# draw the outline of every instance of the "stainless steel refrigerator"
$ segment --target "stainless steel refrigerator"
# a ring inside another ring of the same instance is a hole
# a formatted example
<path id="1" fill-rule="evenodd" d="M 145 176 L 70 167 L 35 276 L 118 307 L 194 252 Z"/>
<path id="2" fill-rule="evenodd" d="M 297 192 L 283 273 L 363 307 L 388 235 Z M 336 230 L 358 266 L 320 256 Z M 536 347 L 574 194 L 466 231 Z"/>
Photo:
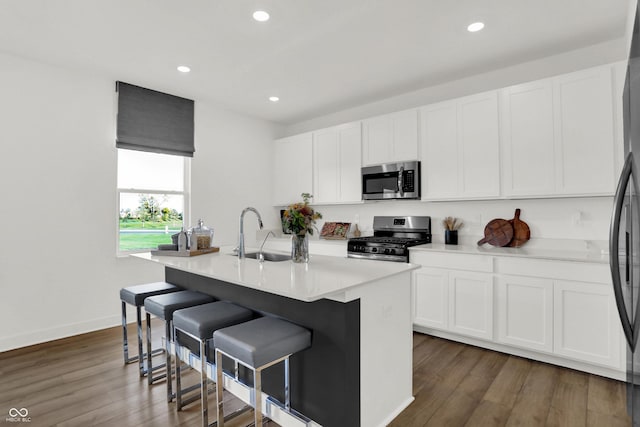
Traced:
<path id="1" fill-rule="evenodd" d="M 623 95 L 624 135 L 625 161 L 616 192 L 610 232 L 610 262 L 615 298 L 622 326 L 627 343 L 627 407 L 634 426 L 640 426 L 640 349 L 638 345 L 638 336 L 640 332 L 640 314 L 638 310 L 640 294 L 640 194 L 639 190 L 640 178 L 640 43 L 638 10 L 636 12 L 632 40 Z"/>

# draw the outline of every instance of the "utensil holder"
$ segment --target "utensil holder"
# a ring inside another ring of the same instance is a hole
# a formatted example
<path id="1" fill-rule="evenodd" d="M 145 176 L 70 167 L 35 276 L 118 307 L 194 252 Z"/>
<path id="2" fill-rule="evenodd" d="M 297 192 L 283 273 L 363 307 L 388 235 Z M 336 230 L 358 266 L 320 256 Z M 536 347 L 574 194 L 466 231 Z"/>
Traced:
<path id="1" fill-rule="evenodd" d="M 458 234 L 457 230 L 445 230 L 445 244 L 456 245 L 458 244 Z"/>

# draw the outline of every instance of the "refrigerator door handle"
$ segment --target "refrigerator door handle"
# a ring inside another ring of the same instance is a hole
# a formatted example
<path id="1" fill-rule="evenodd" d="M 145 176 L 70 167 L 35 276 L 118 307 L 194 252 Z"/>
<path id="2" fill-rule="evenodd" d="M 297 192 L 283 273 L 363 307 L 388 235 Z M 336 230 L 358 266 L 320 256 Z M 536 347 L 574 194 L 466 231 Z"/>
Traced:
<path id="1" fill-rule="evenodd" d="M 610 263 L 615 300 L 621 322 L 626 339 L 632 351 L 635 351 L 635 335 L 633 326 L 626 309 L 623 295 L 619 261 L 619 236 L 622 211 L 626 190 L 628 186 L 632 175 L 633 163 L 633 154 L 629 153 L 626 158 L 619 181 L 614 199 L 614 210 L 611 221 L 609 245 Z"/>

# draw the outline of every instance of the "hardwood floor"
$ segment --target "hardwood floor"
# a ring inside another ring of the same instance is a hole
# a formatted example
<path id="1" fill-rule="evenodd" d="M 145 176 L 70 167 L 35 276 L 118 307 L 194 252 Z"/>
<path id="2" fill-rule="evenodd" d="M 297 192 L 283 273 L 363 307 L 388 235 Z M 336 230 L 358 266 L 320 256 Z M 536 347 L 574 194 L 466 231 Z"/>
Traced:
<path id="1" fill-rule="evenodd" d="M 416 333 L 414 337 L 414 391 L 415 401 L 391 423 L 391 427 L 422 426 L 580 426 L 598 427 L 630 426 L 630 420 L 626 413 L 625 387 L 624 383 L 585 373 L 453 342 Z"/>
<path id="2" fill-rule="evenodd" d="M 630 426 L 625 408 L 625 388 L 623 383 L 592 375 L 419 334 L 414 334 L 414 402 L 391 423 L 392 427 L 423 426 L 605 426 Z M 103 330 L 0 354 L 0 422 L 10 426 L 27 424 L 5 422 L 10 408 L 28 408 L 31 426 L 200 426 L 200 404 L 192 404 L 179 413 L 166 402 L 164 382 L 148 387 L 145 381 L 139 379 L 136 364 L 122 365 L 120 327 Z M 225 424 L 234 427 L 249 424 L 253 415 L 249 412 Z M 239 402 L 229 396 L 228 406 L 240 406 Z M 215 409 L 213 393 L 209 400 L 211 412 Z M 192 373 L 189 380 L 198 381 Z M 163 330 L 160 325 L 154 330 Z"/>

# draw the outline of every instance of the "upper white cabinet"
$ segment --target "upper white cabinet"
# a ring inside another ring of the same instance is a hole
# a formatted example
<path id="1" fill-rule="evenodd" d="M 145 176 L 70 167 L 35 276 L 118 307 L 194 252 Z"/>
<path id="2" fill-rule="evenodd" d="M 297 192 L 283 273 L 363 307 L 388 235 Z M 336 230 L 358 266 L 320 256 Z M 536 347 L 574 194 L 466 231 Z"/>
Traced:
<path id="1" fill-rule="evenodd" d="M 539 81 L 510 87 L 501 91 L 501 112 L 503 189 L 505 196 L 542 196 L 555 193 L 556 158 L 559 152 L 556 148 L 554 133 L 554 116 L 552 86 L 551 78 Z"/>
<path id="2" fill-rule="evenodd" d="M 313 132 L 313 187 L 315 203 L 356 202 L 361 200 L 361 128 L 360 121 Z"/>
<path id="3" fill-rule="evenodd" d="M 612 194 L 615 189 L 614 162 L 614 147 L 615 135 L 614 131 L 612 69 L 610 65 L 569 74 L 554 78 L 555 134 L 561 148 L 556 166 L 557 174 L 558 192 L 562 194 Z"/>
<path id="4" fill-rule="evenodd" d="M 273 175 L 272 179 L 273 187 L 273 201 L 274 205 L 286 205 L 301 200 L 301 193 L 313 193 L 312 160 L 312 136 L 311 132 L 281 139 L 274 141 L 273 160 Z"/>
<path id="5" fill-rule="evenodd" d="M 493 91 L 422 107 L 420 111 L 421 122 L 422 198 L 427 200 L 446 199 L 494 198 L 500 196 L 500 150 L 498 104 L 497 92 Z"/>
<path id="6" fill-rule="evenodd" d="M 614 101 L 618 99 L 614 94 L 614 78 L 616 67 L 604 66 L 511 87 L 500 90 L 501 112 L 503 191 L 505 196 L 553 196 L 606 195 L 614 193 L 620 142 L 619 132 L 615 128 L 621 124 L 615 119 L 618 112 L 614 107 Z"/>
<path id="7" fill-rule="evenodd" d="M 362 124 L 363 128 L 362 162 L 364 166 L 399 161 L 409 161 L 418 159 L 418 110 L 412 109 L 364 120 Z"/>

